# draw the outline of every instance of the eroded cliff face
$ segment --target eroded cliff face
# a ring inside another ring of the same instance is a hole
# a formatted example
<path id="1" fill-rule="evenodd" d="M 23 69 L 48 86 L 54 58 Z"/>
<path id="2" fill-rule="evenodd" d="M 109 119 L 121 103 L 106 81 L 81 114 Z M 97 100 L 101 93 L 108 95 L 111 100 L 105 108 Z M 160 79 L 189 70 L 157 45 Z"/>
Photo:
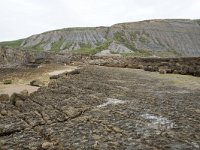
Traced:
<path id="1" fill-rule="evenodd" d="M 30 65 L 28 64 L 36 65 L 42 63 L 43 63 L 54 60 L 53 59 L 53 55 L 50 54 L 52 53 L 41 52 L 37 52 L 25 51 L 25 50 L 23 51 L 19 49 L 6 47 L 0 47 L 0 68 L 4 67 L 9 68 L 16 67 L 20 67 L 24 65 Z M 55 57 L 56 59 L 56 56 Z"/>
<path id="2" fill-rule="evenodd" d="M 98 48 L 98 51 L 109 49 L 115 53 L 127 53 L 142 50 L 157 52 L 158 51 L 168 52 L 169 51 L 175 54 L 182 56 L 200 56 L 200 20 L 148 20 L 146 21 L 117 24 L 110 27 L 102 27 L 80 28 L 71 28 L 52 31 L 32 36 L 23 40 L 22 41 L 20 47 L 28 49 L 29 48 L 36 50 L 46 51 L 53 50 L 59 51 L 60 50 L 72 51 L 84 49 L 93 49 Z"/>
<path id="3" fill-rule="evenodd" d="M 21 65 L 24 61 L 24 53 L 21 51 L 16 49 L 8 48 L 4 48 L 0 47 L 0 67 L 9 66 L 16 66 Z"/>
<path id="4" fill-rule="evenodd" d="M 74 50 L 80 49 L 81 47 L 88 46 L 95 47 L 95 46 L 104 42 L 107 40 L 106 38 L 108 30 L 108 28 L 104 27 L 100 27 L 98 28 L 71 28 L 54 31 L 48 32 L 42 34 L 34 35 L 24 40 L 21 45 L 23 47 L 37 47 L 46 50 L 57 49 L 61 49 L 61 50 L 65 49 Z"/>
<path id="5" fill-rule="evenodd" d="M 22 50 L 16 48 L 4 47 L 0 47 L 0 68 L 7 68 L 26 67 L 37 67 L 41 64 L 49 64 L 53 63 L 60 64 L 69 64 L 73 61 L 77 62 L 75 61 L 83 62 L 87 56 L 85 56 L 85 57 L 79 54 L 68 53 L 58 52 L 60 53 L 45 51 L 39 51 L 41 52 L 36 51 Z"/>
<path id="6" fill-rule="evenodd" d="M 171 51 L 175 51 L 173 52 L 178 53 L 184 56 L 195 56 L 200 55 L 200 27 L 198 23 L 198 21 L 190 20 L 151 20 L 149 21 L 145 21 L 133 23 L 119 24 L 115 25 L 110 28 L 108 37 L 111 38 L 115 38 L 116 34 L 117 36 L 122 38 L 120 38 L 121 42 L 123 42 L 128 46 L 137 49 L 158 50 L 167 51 L 165 50 Z"/>

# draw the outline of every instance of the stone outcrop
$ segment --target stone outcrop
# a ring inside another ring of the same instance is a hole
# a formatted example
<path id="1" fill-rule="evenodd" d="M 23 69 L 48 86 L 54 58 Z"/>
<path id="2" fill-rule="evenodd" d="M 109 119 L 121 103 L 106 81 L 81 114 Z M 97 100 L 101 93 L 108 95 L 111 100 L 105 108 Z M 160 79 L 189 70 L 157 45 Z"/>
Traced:
<path id="1" fill-rule="evenodd" d="M 33 86 L 40 87 L 44 86 L 44 83 L 42 81 L 38 80 L 34 80 L 30 82 L 30 85 Z"/>
<path id="2" fill-rule="evenodd" d="M 79 62 L 82 58 L 82 56 L 65 52 L 66 51 L 62 52 L 62 51 L 58 53 L 54 52 L 50 52 L 40 51 L 41 52 L 36 51 L 22 50 L 16 48 L 6 47 L 0 47 L 0 68 L 13 68 L 22 67 L 22 66 L 34 68 L 39 66 L 40 64 L 51 63 L 63 63 L 67 64 L 71 63 L 71 61 L 79 60 Z"/>
<path id="3" fill-rule="evenodd" d="M 87 62 L 91 65 L 96 65 L 114 67 L 130 68 L 139 69 L 143 69 L 146 71 L 157 71 L 163 74 L 166 73 L 172 73 L 186 75 L 200 76 L 200 57 L 192 57 L 172 58 L 147 58 L 123 57 L 103 57 L 93 56 L 89 62 Z"/>
<path id="4" fill-rule="evenodd" d="M 7 67 L 12 66 L 16 66 L 14 67 L 21 65 L 25 60 L 25 54 L 21 51 L 18 49 L 9 48 L 1 47 L 0 45 L 0 67 L 4 67 L 5 66 Z"/>

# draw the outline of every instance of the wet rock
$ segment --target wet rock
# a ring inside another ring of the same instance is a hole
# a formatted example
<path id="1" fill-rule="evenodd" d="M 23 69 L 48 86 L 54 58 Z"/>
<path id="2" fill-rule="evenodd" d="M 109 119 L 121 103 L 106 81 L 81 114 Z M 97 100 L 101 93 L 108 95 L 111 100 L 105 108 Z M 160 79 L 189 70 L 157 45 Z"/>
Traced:
<path id="1" fill-rule="evenodd" d="M 11 103 L 16 106 L 18 107 L 23 105 L 23 101 L 25 101 L 26 100 L 28 96 L 28 92 L 27 91 L 23 91 L 20 93 L 13 93 L 10 98 Z"/>
<path id="2" fill-rule="evenodd" d="M 28 91 L 29 90 L 24 90 L 19 93 L 26 98 L 27 98 L 29 94 Z"/>
<path id="3" fill-rule="evenodd" d="M 44 84 L 42 81 L 38 80 L 34 80 L 30 82 L 30 85 L 33 86 L 41 87 L 45 85 Z"/>
<path id="4" fill-rule="evenodd" d="M 0 94 L 0 101 L 8 101 L 9 99 L 9 95 L 7 94 Z"/>
<path id="5" fill-rule="evenodd" d="M 14 105 L 18 107 L 19 107 L 23 105 L 23 101 L 21 100 L 16 100 L 15 104 Z"/>
<path id="6" fill-rule="evenodd" d="M 61 76 L 59 75 L 53 75 L 48 78 L 52 79 L 57 79 Z"/>
<path id="7" fill-rule="evenodd" d="M 80 112 L 80 110 L 76 108 L 72 107 L 71 107 L 66 106 L 62 107 L 63 112 L 66 114 L 68 114 L 66 115 L 70 117 L 77 116 Z"/>
<path id="8" fill-rule="evenodd" d="M 75 69 L 75 70 L 68 72 L 65 74 L 75 75 L 76 74 L 80 74 L 80 69 Z"/>

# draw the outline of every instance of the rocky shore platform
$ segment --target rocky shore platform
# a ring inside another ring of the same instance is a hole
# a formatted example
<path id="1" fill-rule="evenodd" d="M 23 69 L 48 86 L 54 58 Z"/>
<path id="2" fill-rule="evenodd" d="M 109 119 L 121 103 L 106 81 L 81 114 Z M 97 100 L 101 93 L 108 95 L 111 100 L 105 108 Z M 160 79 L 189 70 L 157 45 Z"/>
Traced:
<path id="1" fill-rule="evenodd" d="M 50 150 L 83 149 L 101 149 L 148 150 L 171 149 L 182 150 L 191 149 L 196 150 L 200 149 L 200 90 L 200 81 L 199 77 L 162 74 L 135 69 L 99 66 L 85 66 L 78 70 L 71 73 L 64 74 L 56 79 L 52 79 L 47 87 L 41 87 L 35 92 L 30 94 L 23 92 L 10 97 L 0 97 L 0 149 L 3 150 L 37 150 L 46 149 Z"/>

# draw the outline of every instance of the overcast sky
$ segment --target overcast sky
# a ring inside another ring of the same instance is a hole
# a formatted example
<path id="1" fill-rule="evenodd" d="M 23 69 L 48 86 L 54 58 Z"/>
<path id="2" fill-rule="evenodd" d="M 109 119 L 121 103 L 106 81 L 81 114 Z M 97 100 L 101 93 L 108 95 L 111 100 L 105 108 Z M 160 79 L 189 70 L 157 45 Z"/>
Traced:
<path id="1" fill-rule="evenodd" d="M 0 0 L 0 41 L 11 40 L 22 38 L 35 34 L 50 30 L 69 27 L 92 26 L 109 26 L 116 23 L 137 21 L 149 19 L 181 18 L 196 19 L 200 18 L 200 0 Z"/>

